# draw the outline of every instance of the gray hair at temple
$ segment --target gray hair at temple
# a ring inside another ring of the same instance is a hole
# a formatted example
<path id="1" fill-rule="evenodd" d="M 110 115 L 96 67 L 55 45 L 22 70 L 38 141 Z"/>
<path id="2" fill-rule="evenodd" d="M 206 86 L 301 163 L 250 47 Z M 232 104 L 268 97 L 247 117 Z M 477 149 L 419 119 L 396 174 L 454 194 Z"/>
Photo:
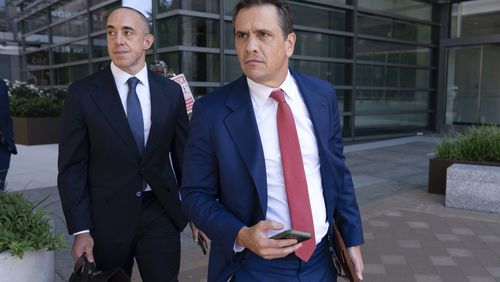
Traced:
<path id="1" fill-rule="evenodd" d="M 291 33 L 293 33 L 293 19 L 287 0 L 240 0 L 234 9 L 233 16 L 233 31 L 234 29 L 234 23 L 238 14 L 241 9 L 245 9 L 250 8 L 254 6 L 267 5 L 272 5 L 276 7 L 278 11 L 278 14 L 282 31 L 285 38 Z"/>

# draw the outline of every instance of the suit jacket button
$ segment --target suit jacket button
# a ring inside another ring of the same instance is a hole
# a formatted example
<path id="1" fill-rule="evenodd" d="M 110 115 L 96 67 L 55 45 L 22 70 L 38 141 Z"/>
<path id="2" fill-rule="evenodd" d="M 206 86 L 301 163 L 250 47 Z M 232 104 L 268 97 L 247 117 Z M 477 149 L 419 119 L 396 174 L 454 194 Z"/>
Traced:
<path id="1" fill-rule="evenodd" d="M 136 194 L 137 197 L 141 197 L 142 193 L 141 191 L 138 191 Z"/>

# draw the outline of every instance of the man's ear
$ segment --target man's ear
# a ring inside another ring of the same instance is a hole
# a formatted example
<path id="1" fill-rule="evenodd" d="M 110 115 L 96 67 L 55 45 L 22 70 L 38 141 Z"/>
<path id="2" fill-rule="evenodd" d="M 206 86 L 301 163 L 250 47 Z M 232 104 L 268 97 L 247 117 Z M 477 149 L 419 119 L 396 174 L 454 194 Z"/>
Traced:
<path id="1" fill-rule="evenodd" d="M 289 34 L 286 39 L 286 53 L 289 58 L 293 55 L 295 43 L 296 41 L 296 34 L 293 32 Z"/>
<path id="2" fill-rule="evenodd" d="M 143 42 L 143 46 L 144 50 L 148 50 L 152 45 L 155 39 L 153 35 L 151 34 L 147 34 L 144 39 Z"/>

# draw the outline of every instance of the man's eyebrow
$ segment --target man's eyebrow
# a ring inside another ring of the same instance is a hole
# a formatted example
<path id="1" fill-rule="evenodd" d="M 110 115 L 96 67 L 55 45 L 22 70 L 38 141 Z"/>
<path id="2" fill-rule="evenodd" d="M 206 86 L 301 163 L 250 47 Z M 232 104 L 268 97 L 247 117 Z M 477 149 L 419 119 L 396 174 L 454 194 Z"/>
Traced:
<path id="1" fill-rule="evenodd" d="M 133 27 L 129 26 L 124 26 L 120 29 L 126 30 L 130 30 L 134 31 L 135 29 Z M 105 27 L 107 28 L 105 29 L 116 29 L 113 25 L 109 25 Z"/>

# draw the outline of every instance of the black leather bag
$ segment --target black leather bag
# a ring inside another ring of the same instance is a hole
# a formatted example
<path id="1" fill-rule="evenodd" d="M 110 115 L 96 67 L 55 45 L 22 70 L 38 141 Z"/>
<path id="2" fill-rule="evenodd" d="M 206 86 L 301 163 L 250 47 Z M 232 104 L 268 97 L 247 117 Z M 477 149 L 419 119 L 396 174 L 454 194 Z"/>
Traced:
<path id="1" fill-rule="evenodd" d="M 125 272 L 119 267 L 112 271 L 107 271 L 105 272 L 97 270 L 95 264 L 88 261 L 84 253 L 76 262 L 74 267 L 74 271 L 70 277 L 69 282 L 130 282 L 131 280 Z"/>

